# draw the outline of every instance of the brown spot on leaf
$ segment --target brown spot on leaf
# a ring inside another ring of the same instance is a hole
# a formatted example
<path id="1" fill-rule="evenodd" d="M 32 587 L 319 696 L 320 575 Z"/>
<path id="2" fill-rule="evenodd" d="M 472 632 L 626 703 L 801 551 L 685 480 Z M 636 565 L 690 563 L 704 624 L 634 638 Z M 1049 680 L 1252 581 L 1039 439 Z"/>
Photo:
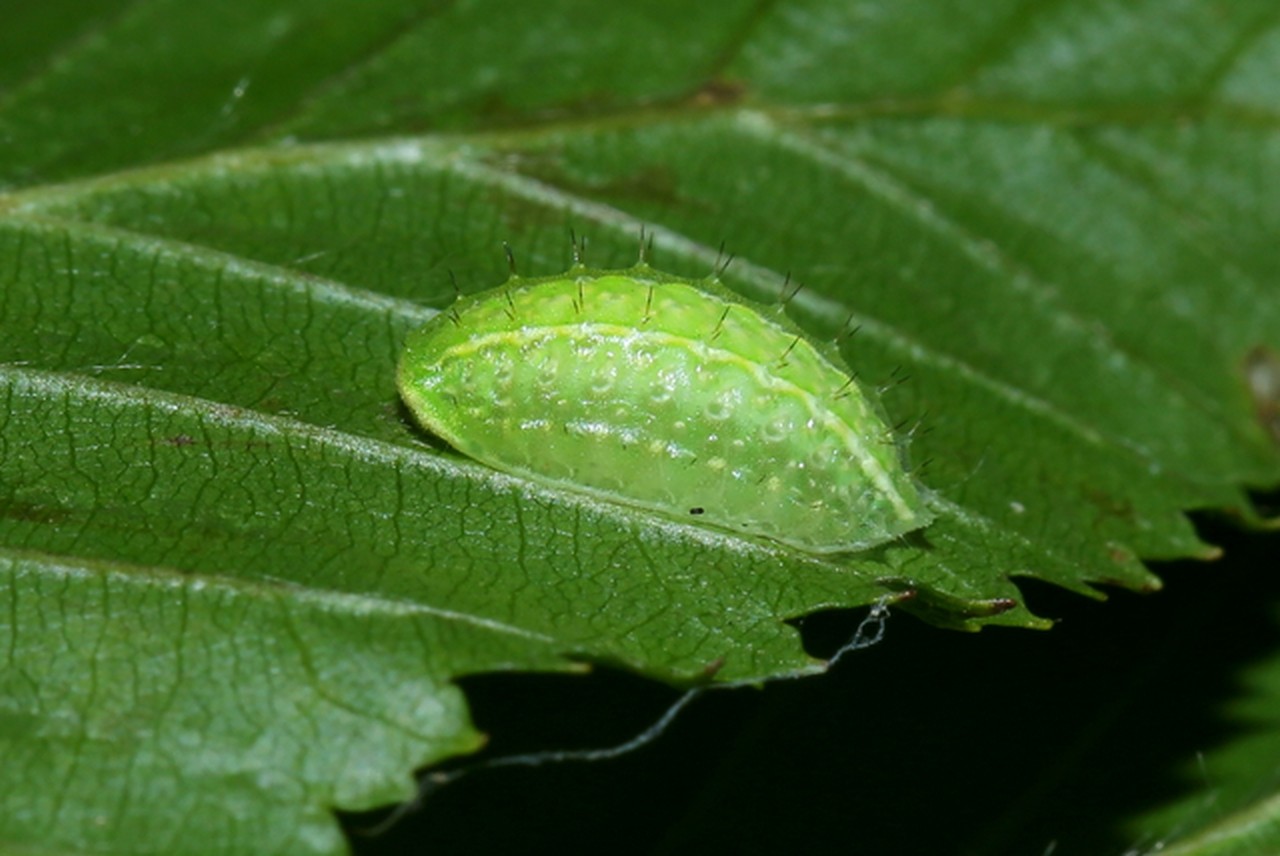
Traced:
<path id="1" fill-rule="evenodd" d="M 1268 346 L 1259 345 L 1248 351 L 1243 364 L 1243 372 L 1254 407 L 1256 420 L 1276 445 L 1280 445 L 1280 354 Z"/>
<path id="2" fill-rule="evenodd" d="M 704 680 L 711 680 L 723 667 L 726 661 L 725 657 L 721 656 L 711 661 L 703 668 L 701 678 Z"/>
<path id="3" fill-rule="evenodd" d="M 1113 563 L 1117 564 L 1126 565 L 1136 560 L 1130 551 L 1118 545 L 1113 545 L 1108 546 L 1108 556 Z"/>
<path id="4" fill-rule="evenodd" d="M 742 100 L 746 91 L 746 85 L 742 81 L 719 79 L 714 79 L 704 83 L 702 87 L 693 93 L 691 100 L 694 105 L 701 107 L 716 107 L 736 104 Z"/>
<path id="5" fill-rule="evenodd" d="M 1005 598 L 993 599 L 985 602 L 986 608 L 985 615 L 990 616 L 996 615 L 1013 609 L 1018 606 L 1018 601 L 1012 598 Z"/>
<path id="6" fill-rule="evenodd" d="M 0 518 L 40 524 L 53 524 L 64 523 L 72 516 L 67 509 L 51 505 L 43 505 L 13 501 L 0 502 Z"/>
<path id="7" fill-rule="evenodd" d="M 1129 524 L 1136 525 L 1137 521 L 1137 514 L 1131 502 L 1124 498 L 1115 496 L 1109 492 L 1092 486 L 1085 486 L 1083 490 L 1085 497 L 1105 516 L 1121 520 Z"/>

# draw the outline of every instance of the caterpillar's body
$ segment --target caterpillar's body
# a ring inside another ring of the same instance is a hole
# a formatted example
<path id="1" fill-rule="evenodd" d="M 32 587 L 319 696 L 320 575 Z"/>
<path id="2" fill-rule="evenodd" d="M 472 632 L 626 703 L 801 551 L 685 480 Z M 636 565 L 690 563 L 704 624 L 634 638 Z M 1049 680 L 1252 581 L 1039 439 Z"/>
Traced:
<path id="1" fill-rule="evenodd" d="M 562 275 L 535 279 L 515 278 L 499 288 L 462 299 L 410 336 L 400 364 L 397 384 L 420 424 L 460 451 L 495 468 L 558 487 L 577 491 L 680 519 L 771 539 L 814 553 L 856 550 L 882 543 L 929 523 L 930 515 L 878 410 L 831 349 L 825 354 L 777 310 L 751 304 L 712 281 L 693 281 L 658 272 L 643 264 L 627 271 L 596 271 L 579 266 Z"/>

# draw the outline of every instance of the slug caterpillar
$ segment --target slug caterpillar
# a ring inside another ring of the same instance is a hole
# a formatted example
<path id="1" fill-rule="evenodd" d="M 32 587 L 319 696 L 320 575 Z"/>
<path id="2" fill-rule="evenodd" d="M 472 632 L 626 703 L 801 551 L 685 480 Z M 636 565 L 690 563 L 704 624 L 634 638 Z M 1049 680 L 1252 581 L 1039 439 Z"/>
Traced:
<path id="1" fill-rule="evenodd" d="M 866 549 L 926 525 L 932 518 L 875 403 L 855 381 L 834 348 L 813 343 L 778 308 L 753 304 L 710 279 L 696 281 L 658 272 L 643 262 L 627 270 L 594 270 L 578 264 L 563 274 L 540 278 L 513 278 L 498 288 L 463 298 L 409 336 L 398 369 L 398 389 L 419 423 L 459 451 L 494 468 L 541 483 L 652 511 L 680 520 L 766 538 L 815 554 Z"/>

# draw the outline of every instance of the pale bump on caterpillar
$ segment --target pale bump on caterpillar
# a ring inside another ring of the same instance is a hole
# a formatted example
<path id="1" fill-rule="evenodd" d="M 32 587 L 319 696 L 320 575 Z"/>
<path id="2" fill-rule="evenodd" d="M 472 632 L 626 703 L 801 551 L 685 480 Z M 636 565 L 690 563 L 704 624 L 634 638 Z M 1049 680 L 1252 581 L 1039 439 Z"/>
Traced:
<path id="1" fill-rule="evenodd" d="M 462 453 L 496 469 L 539 483 L 654 512 L 676 520 L 769 539 L 811 553 L 856 551 L 882 544 L 927 525 L 932 520 L 921 491 L 904 467 L 902 453 L 873 396 L 858 384 L 833 345 L 815 342 L 786 317 L 782 307 L 751 303 L 720 284 L 717 275 L 696 281 L 654 270 L 642 259 L 635 267 L 619 270 L 592 270 L 578 261 L 566 273 L 537 278 L 512 277 L 502 286 L 462 298 L 409 336 L 398 367 L 399 392 L 420 425 Z"/>

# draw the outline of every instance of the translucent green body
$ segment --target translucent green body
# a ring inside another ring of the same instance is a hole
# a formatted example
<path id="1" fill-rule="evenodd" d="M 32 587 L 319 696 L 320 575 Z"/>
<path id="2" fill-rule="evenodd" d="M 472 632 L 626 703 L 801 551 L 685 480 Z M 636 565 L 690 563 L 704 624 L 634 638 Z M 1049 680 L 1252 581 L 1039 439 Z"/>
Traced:
<path id="1" fill-rule="evenodd" d="M 420 424 L 463 453 L 502 471 L 692 522 L 768 538 L 812 552 L 852 551 L 882 543 L 929 523 L 930 516 L 877 409 L 833 355 L 824 355 L 779 312 L 752 305 L 714 283 L 683 280 L 642 266 L 624 271 L 577 270 L 544 279 L 514 279 L 500 288 L 462 299 L 410 336 L 401 360 L 397 385 Z"/>

